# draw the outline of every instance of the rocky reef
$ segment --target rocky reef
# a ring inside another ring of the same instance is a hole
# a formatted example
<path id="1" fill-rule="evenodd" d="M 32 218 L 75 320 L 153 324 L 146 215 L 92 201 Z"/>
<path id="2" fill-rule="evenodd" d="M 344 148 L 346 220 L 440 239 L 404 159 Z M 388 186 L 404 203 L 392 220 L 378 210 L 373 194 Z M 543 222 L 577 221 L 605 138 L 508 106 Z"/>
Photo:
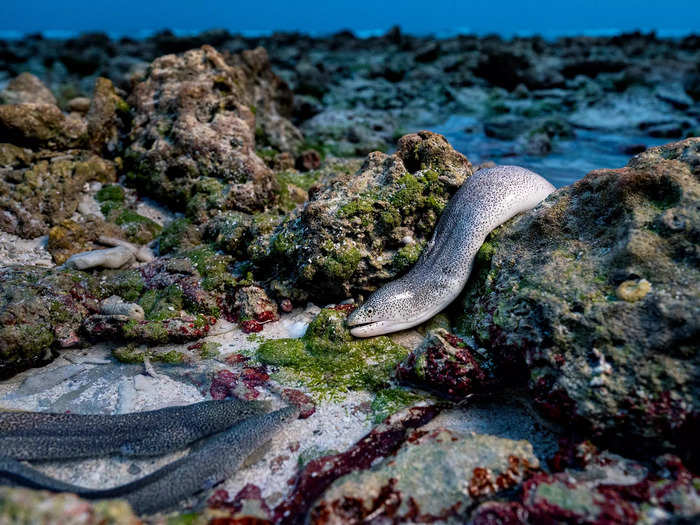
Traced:
<path id="1" fill-rule="evenodd" d="M 20 43 L 0 41 L 0 376 L 1 409 L 113 413 L 230 397 L 300 406 L 301 417 L 233 477 L 196 503 L 185 502 L 169 516 L 137 517 L 120 501 L 89 504 L 75 497 L 4 487 L 0 492 L 0 519 L 65 523 L 298 523 L 691 523 L 700 513 L 697 450 L 700 318 L 700 154 L 699 39 L 667 40 L 644 34 L 556 40 L 463 36 L 440 40 L 409 36 L 395 29 L 382 36 L 361 40 L 346 32 L 322 38 L 282 34 L 252 39 L 220 32 L 180 38 L 166 32 L 139 41 L 92 34 L 59 42 L 29 36 Z M 542 163 L 562 155 L 574 165 L 598 144 L 596 162 L 632 157 L 622 169 L 596 169 L 581 178 L 555 170 L 545 174 L 560 188 L 537 207 L 510 220 L 490 234 L 477 256 L 465 291 L 445 312 L 413 330 L 360 340 L 348 331 L 346 316 L 374 290 L 405 272 L 419 257 L 449 199 L 473 173 L 495 161 Z M 125 482 L 164 459 L 132 463 L 112 457 L 41 467 L 81 483 Z"/>
<path id="2" fill-rule="evenodd" d="M 459 323 L 460 329 L 497 354 L 508 356 L 521 365 L 535 400 L 550 417 L 582 425 L 586 433 L 605 438 L 629 450 L 631 437 L 635 446 L 689 452 L 685 439 L 697 429 L 698 380 L 699 293 L 697 260 L 700 139 L 695 138 L 646 151 L 634 157 L 624 169 L 593 171 L 580 181 L 555 193 L 533 212 L 518 217 L 492 233 L 480 252 L 478 276 L 470 282 L 459 305 L 465 313 Z"/>

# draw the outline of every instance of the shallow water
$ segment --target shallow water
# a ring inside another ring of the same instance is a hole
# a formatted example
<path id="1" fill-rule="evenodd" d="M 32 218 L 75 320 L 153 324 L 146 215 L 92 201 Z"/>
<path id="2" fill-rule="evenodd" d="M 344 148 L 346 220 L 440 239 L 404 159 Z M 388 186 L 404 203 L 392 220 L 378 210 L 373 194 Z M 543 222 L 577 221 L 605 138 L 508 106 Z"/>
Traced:
<path id="1" fill-rule="evenodd" d="M 608 133 L 579 129 L 575 130 L 576 137 L 571 140 L 554 140 L 552 152 L 546 155 L 529 155 L 518 152 L 514 141 L 506 141 L 488 137 L 483 132 L 474 118 L 469 116 L 452 116 L 445 123 L 428 128 L 444 135 L 455 149 L 466 155 L 474 165 L 489 160 L 501 164 L 515 164 L 531 169 L 546 178 L 557 187 L 566 186 L 580 179 L 593 169 L 624 167 L 633 154 L 624 152 L 628 147 L 641 145 L 651 147 L 667 143 L 671 139 L 658 139 L 642 135 Z"/>

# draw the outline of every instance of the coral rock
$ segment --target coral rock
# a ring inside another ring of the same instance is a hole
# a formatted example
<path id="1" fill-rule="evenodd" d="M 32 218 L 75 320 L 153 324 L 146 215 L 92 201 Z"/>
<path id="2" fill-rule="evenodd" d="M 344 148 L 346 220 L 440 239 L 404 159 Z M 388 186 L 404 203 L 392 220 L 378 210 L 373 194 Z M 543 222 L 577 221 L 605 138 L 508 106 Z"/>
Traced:
<path id="1" fill-rule="evenodd" d="M 690 458 L 692 448 L 686 437 L 695 432 L 700 391 L 696 380 L 700 362 L 700 298 L 697 242 L 700 229 L 700 217 L 697 204 L 700 200 L 700 137 L 646 150 L 632 159 L 624 169 L 594 171 L 573 185 L 559 190 L 539 207 L 506 223 L 489 237 L 477 256 L 477 266 L 465 290 L 460 328 L 497 356 L 511 355 L 521 378 L 529 372 L 530 386 L 539 406 L 549 415 L 628 451 L 632 447 L 671 452 Z"/>
<path id="2" fill-rule="evenodd" d="M 57 100 L 48 88 L 34 75 L 25 71 L 11 80 L 0 94 L 0 103 L 5 104 L 38 103 L 56 105 Z"/>

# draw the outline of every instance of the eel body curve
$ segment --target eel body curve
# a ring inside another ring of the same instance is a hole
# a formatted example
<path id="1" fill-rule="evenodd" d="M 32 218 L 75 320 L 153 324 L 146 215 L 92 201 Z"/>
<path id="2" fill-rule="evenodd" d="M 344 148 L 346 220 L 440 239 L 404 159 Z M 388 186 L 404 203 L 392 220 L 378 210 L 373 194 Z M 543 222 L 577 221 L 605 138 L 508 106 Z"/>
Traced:
<path id="1" fill-rule="evenodd" d="M 352 335 L 359 337 L 368 337 L 394 332 L 415 326 L 429 319 L 443 309 L 457 297 L 464 287 L 472 270 L 474 258 L 489 233 L 494 229 L 517 214 L 533 208 L 555 190 L 554 186 L 541 176 L 523 167 L 504 165 L 478 171 L 469 177 L 450 200 L 442 214 L 431 239 L 414 266 L 402 277 L 386 284 L 375 292 L 349 316 L 347 322 Z"/>
<path id="2" fill-rule="evenodd" d="M 206 401 L 185 406 L 176 406 L 150 411 L 116 415 L 94 415 L 28 412 L 0 412 L 0 455 L 23 460 L 41 460 L 92 457 L 114 453 L 135 457 L 158 455 L 180 449 L 197 440 L 228 428 L 245 419 L 265 412 L 265 403 L 230 399 Z"/>
<path id="3" fill-rule="evenodd" d="M 150 514 L 172 507 L 183 499 L 203 490 L 209 489 L 233 474 L 243 463 L 247 457 L 286 425 L 298 416 L 298 408 L 290 406 L 276 411 L 247 418 L 228 429 L 204 440 L 187 455 L 131 483 L 108 489 L 89 489 L 54 479 L 7 456 L 0 456 L 0 484 L 15 485 L 56 492 L 70 492 L 90 500 L 101 499 L 122 498 L 128 501 L 137 514 Z"/>

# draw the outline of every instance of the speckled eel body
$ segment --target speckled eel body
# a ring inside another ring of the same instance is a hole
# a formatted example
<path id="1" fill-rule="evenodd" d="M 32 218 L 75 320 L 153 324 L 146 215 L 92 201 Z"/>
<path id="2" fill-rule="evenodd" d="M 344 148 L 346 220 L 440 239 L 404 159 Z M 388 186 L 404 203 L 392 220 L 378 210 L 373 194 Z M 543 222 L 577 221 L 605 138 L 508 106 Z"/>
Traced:
<path id="1" fill-rule="evenodd" d="M 198 442 L 189 454 L 131 483 L 107 489 L 88 489 L 51 478 L 7 455 L 0 456 L 0 485 L 16 485 L 58 492 L 73 492 L 87 499 L 123 498 L 127 500 L 138 514 L 150 514 L 173 506 L 183 499 L 203 490 L 210 488 L 233 474 L 253 451 L 270 439 L 287 424 L 298 416 L 298 407 L 287 407 L 267 414 L 261 413 L 259 406 L 251 405 L 255 408 L 233 423 L 229 422 L 229 428 Z M 30 425 L 36 434 L 36 427 L 51 428 L 58 432 L 60 438 L 71 438 L 72 434 L 64 421 L 55 417 L 42 422 L 39 417 Z M 136 420 L 132 418 L 118 422 L 126 427 L 141 423 L 143 419 Z M 21 433 L 28 429 L 21 427 L 24 423 L 11 426 L 12 432 Z M 92 435 L 92 442 L 99 446 L 99 436 Z M 74 446 L 74 442 L 68 439 L 65 449 Z M 154 445 L 160 451 L 163 447 L 159 442 Z M 90 417 L 114 418 L 114 416 L 85 416 Z M 220 411 L 223 405 L 212 405 Z M 204 435 L 211 433 L 207 427 Z M 200 404 L 190 406 L 196 408 Z"/>
<path id="2" fill-rule="evenodd" d="M 33 412 L 0 412 L 0 454 L 21 460 L 39 460 L 81 458 L 117 453 L 129 456 L 153 456 L 180 449 L 195 441 L 211 434 L 225 430 L 245 419 L 266 412 L 264 403 L 231 399 L 206 401 L 190 405 L 168 407 L 157 410 L 116 415 L 57 414 Z"/>
<path id="3" fill-rule="evenodd" d="M 480 170 L 468 178 L 446 206 L 431 239 L 413 268 L 400 278 L 388 283 L 373 294 L 348 317 L 348 325 L 351 329 L 351 334 L 357 337 L 368 337 L 394 332 L 415 326 L 427 320 L 442 310 L 456 298 L 465 286 L 471 272 L 475 256 L 489 233 L 494 229 L 517 214 L 533 208 L 555 190 L 554 186 L 538 174 L 519 166 L 498 166 L 493 168 Z"/>

